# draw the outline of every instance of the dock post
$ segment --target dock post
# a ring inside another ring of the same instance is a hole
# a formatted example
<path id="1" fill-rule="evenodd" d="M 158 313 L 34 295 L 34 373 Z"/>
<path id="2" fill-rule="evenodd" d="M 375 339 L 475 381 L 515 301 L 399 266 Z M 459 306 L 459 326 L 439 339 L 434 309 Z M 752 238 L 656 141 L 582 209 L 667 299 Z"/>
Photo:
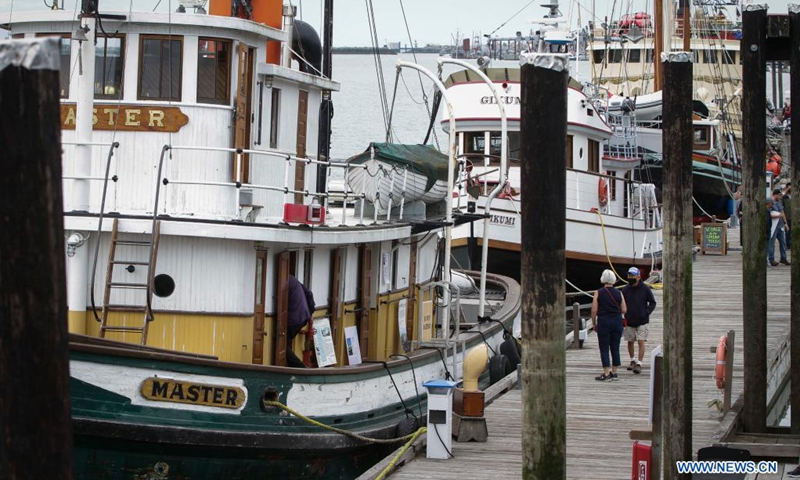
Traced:
<path id="1" fill-rule="evenodd" d="M 651 440 L 651 480 L 661 480 L 662 475 L 663 432 L 662 434 L 663 416 L 663 389 L 664 385 L 663 380 L 663 355 L 656 355 L 652 367 L 654 376 L 652 425 L 651 428 L 652 433 Z"/>
<path id="2" fill-rule="evenodd" d="M 681 478 L 690 479 L 691 474 L 678 474 L 675 462 L 692 460 L 692 238 L 692 74 L 693 68 L 691 52 L 662 53 L 663 73 L 663 140 L 664 164 L 663 168 L 664 222 L 664 282 L 669 287 L 664 290 L 664 325 L 663 404 L 670 407 L 663 410 L 663 479 L 668 480 Z"/>
<path id="3" fill-rule="evenodd" d="M 522 479 L 566 479 L 566 359 L 564 339 L 565 249 L 567 99 L 568 61 L 566 55 L 532 54 L 521 57 L 521 184 L 539 186 L 526 190 L 521 199 L 521 253 L 523 365 L 522 370 L 522 403 L 523 407 L 522 446 Z"/>
<path id="4" fill-rule="evenodd" d="M 743 235 L 743 367 L 744 373 L 743 382 L 744 400 L 742 412 L 743 427 L 746 432 L 765 432 L 766 422 L 767 324 L 766 242 L 765 213 L 766 186 L 765 175 L 766 125 L 763 119 L 766 109 L 766 7 L 761 5 L 749 5 L 744 7 L 741 49 L 743 72 L 742 116 L 743 120 L 743 153 L 742 157 L 743 201 L 742 231 Z"/>
<path id="5" fill-rule="evenodd" d="M 72 479 L 72 435 L 70 412 L 66 281 L 63 223 L 59 87 L 60 46 L 58 38 L 51 38 L 0 41 L 0 109 L 4 117 L 0 125 L 0 169 L 3 173 L 0 177 L 0 393 L 0 475 L 11 480 L 29 478 Z"/>
<path id="6" fill-rule="evenodd" d="M 796 259 L 792 254 L 791 283 L 790 349 L 790 369 L 796 379 L 800 373 L 800 255 Z M 790 4 L 789 9 L 791 28 L 791 71 L 796 73 L 790 76 L 791 102 L 796 104 L 800 98 L 800 43 L 800 4 Z M 795 192 L 800 186 L 800 131 L 800 110 L 792 109 L 791 120 L 795 126 L 791 133 L 791 183 Z M 800 434 L 800 382 L 791 382 L 791 434 Z M 800 206 L 796 206 L 792 209 L 790 222 L 795 245 L 800 241 Z M 800 251 L 800 247 L 796 246 L 794 252 Z"/>
<path id="7" fill-rule="evenodd" d="M 573 315 L 572 319 L 573 323 L 573 340 L 571 348 L 576 349 L 580 349 L 580 331 L 581 327 L 580 310 L 580 306 L 579 302 L 573 302 Z"/>

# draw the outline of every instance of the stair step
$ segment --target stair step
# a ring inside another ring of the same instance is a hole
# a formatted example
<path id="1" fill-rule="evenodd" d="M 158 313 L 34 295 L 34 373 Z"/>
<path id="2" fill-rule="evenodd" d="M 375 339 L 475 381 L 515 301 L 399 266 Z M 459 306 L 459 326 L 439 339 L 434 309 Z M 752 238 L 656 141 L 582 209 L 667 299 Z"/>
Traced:
<path id="1" fill-rule="evenodd" d="M 143 332 L 143 327 L 135 327 L 113 326 L 104 326 L 100 328 L 105 331 L 128 332 Z"/>
<path id="2" fill-rule="evenodd" d="M 150 262 L 144 261 L 126 261 L 120 260 L 118 261 L 116 260 L 112 262 L 113 264 L 134 265 L 146 265 L 144 266 L 150 265 Z"/>
<path id="3" fill-rule="evenodd" d="M 144 289 L 148 287 L 148 284 L 138 283 L 111 283 L 108 285 L 112 288 L 123 288 L 140 289 Z"/>
<path id="4" fill-rule="evenodd" d="M 132 305 L 112 304 L 108 304 L 105 308 L 110 311 L 144 311 L 146 307 L 141 305 Z"/>
<path id="5" fill-rule="evenodd" d="M 114 242 L 118 245 L 140 246 L 149 246 L 151 245 L 151 241 L 142 241 L 122 240 L 114 240 Z"/>

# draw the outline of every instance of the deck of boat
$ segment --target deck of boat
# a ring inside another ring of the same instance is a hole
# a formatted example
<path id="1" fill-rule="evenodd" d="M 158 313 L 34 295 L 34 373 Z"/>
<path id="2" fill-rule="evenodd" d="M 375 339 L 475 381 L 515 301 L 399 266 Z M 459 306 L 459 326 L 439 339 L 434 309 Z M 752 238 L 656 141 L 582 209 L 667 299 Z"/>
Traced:
<path id="1" fill-rule="evenodd" d="M 590 334 L 582 350 L 567 350 L 567 479 L 623 479 L 631 476 L 632 446 L 628 431 L 648 429 L 649 373 L 649 354 L 642 374 L 636 375 L 622 368 L 617 382 L 600 382 L 593 380 L 601 371 L 596 335 Z M 709 347 L 717 345 L 720 336 L 730 330 L 736 330 L 735 362 L 733 400 L 742 392 L 742 266 L 741 251 L 732 250 L 725 256 L 699 255 L 693 266 L 693 445 L 695 452 L 709 443 L 720 422 L 718 411 L 707 406 L 708 401 L 722 398 L 714 383 L 715 355 L 709 352 Z M 391 475 L 395 479 L 521 479 L 521 391 L 512 389 L 486 408 L 486 416 L 490 438 L 487 443 L 453 443 L 454 460 L 427 460 L 423 453 Z M 782 265 L 768 269 L 768 351 L 772 352 L 779 338 L 788 333 L 790 305 L 790 268 Z M 662 341 L 662 291 L 655 291 L 658 306 L 651 319 L 648 352 Z M 730 247 L 739 247 L 738 231 L 732 230 L 729 235 Z M 758 476 L 777 480 L 795 466 L 790 464 L 780 466 L 781 476 Z M 624 341 L 621 350 L 623 365 L 629 361 Z"/>

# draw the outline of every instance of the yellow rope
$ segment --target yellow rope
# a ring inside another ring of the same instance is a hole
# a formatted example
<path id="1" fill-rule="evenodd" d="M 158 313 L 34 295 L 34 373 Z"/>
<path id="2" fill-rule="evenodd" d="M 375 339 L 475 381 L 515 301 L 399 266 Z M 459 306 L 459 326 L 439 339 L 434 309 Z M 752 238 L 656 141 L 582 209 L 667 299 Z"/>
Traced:
<path id="1" fill-rule="evenodd" d="M 600 220 L 601 226 L 602 235 L 606 257 L 610 267 L 613 272 L 621 282 L 622 278 L 613 267 L 608 251 L 604 224 L 603 217 L 599 210 L 595 210 L 595 212 L 598 216 Z M 654 289 L 663 289 L 663 284 L 659 283 L 653 283 L 651 284 L 646 284 L 650 287 Z"/>
<path id="2" fill-rule="evenodd" d="M 262 405 L 279 408 L 308 423 L 333 432 L 337 433 L 356 439 L 367 442 L 382 444 L 390 444 L 409 439 L 413 437 L 416 433 L 409 434 L 402 437 L 391 439 L 381 439 L 366 437 L 352 432 L 327 425 L 306 416 L 277 401 L 270 401 L 264 400 Z"/>
<path id="3" fill-rule="evenodd" d="M 422 433 L 428 432 L 426 427 L 422 427 L 414 433 L 408 441 L 394 457 L 388 465 L 384 469 L 376 478 L 376 480 L 383 480 L 387 474 L 393 470 L 397 462 Z"/>
<path id="4" fill-rule="evenodd" d="M 601 225 L 601 229 L 604 246 L 606 257 L 610 267 L 613 272 L 620 281 L 624 279 L 617 272 L 614 268 L 609 255 L 608 250 L 606 237 L 604 224 L 603 217 L 599 210 L 595 209 L 594 211 L 599 217 Z"/>

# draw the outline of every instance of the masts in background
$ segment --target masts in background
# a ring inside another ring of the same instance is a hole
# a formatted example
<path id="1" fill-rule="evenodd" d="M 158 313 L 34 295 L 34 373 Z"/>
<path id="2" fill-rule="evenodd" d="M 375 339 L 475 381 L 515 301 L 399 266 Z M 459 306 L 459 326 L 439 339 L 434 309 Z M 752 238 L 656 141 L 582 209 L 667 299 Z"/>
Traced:
<path id="1" fill-rule="evenodd" d="M 330 161 L 331 122 L 333 115 L 333 104 L 331 98 L 331 92 L 327 91 L 323 91 L 323 97 L 320 107 L 318 142 L 318 150 L 317 159 L 320 161 Z M 332 75 L 332 56 L 333 16 L 333 0 L 325 0 L 324 7 L 323 57 L 322 60 L 322 73 L 325 78 L 331 79 Z M 327 180 L 327 166 L 323 165 L 318 165 L 316 191 L 322 193 L 326 192 Z"/>

